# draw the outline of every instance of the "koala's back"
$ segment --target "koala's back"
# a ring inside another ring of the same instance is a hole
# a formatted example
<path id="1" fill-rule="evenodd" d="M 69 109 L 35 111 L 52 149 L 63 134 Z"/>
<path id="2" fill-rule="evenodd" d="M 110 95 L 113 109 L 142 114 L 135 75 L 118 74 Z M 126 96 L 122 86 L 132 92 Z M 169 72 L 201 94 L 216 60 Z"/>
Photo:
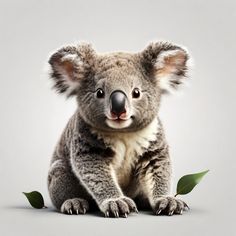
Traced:
<path id="1" fill-rule="evenodd" d="M 61 162 L 65 165 L 69 166 L 70 164 L 70 148 L 72 139 L 75 132 L 77 120 L 78 120 L 77 115 L 77 113 L 75 113 L 70 119 L 67 124 L 63 131 L 61 136 L 56 146 L 51 162 L 51 167 L 60 162 Z"/>

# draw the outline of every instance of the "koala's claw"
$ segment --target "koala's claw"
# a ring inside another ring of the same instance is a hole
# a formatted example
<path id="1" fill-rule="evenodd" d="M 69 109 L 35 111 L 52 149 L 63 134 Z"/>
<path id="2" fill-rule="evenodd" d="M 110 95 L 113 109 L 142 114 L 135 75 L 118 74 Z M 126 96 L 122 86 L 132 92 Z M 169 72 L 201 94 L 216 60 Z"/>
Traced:
<path id="1" fill-rule="evenodd" d="M 156 214 L 159 215 L 161 213 L 162 209 L 158 210 L 157 209 Z"/>
<path id="2" fill-rule="evenodd" d="M 174 197 L 165 196 L 157 199 L 155 204 L 154 211 L 156 215 L 165 214 L 171 216 L 174 214 L 177 214 L 182 215 L 183 211 L 187 208 L 189 209 L 188 205 L 183 201 Z"/>
<path id="3" fill-rule="evenodd" d="M 174 211 L 170 211 L 172 212 L 169 212 L 168 216 L 169 214 L 169 216 L 173 215 Z"/>
<path id="4" fill-rule="evenodd" d="M 123 217 L 127 218 L 128 214 L 130 214 L 130 212 L 137 212 L 137 209 L 135 204 L 133 200 L 127 197 L 120 197 L 120 198 L 104 200 L 100 206 L 101 211 L 104 213 L 105 217 L 114 217 L 118 218 L 119 217 Z"/>
<path id="5" fill-rule="evenodd" d="M 115 211 L 114 213 L 115 217 L 117 217 L 118 219 L 119 215 L 118 211 Z"/>
<path id="6" fill-rule="evenodd" d="M 85 214 L 87 210 L 88 212 L 89 206 L 88 202 L 84 199 L 78 198 L 72 198 L 74 199 L 69 199 L 64 202 L 61 207 L 61 212 L 67 214 L 71 215 L 74 214 Z"/>
<path id="7" fill-rule="evenodd" d="M 190 209 L 190 207 L 184 202 L 183 201 L 184 205 L 185 208 L 183 209 L 185 210 L 186 207 L 189 211 Z"/>

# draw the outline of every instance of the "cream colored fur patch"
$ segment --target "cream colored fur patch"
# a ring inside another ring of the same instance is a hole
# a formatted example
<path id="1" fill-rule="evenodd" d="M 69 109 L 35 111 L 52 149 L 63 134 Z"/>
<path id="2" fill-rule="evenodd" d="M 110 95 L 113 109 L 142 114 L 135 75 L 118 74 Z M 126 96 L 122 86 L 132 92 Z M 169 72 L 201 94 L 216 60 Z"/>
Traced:
<path id="1" fill-rule="evenodd" d="M 103 139 L 106 144 L 114 150 L 116 154 L 112 163 L 112 167 L 114 170 L 117 180 L 121 187 L 128 185 L 130 178 L 132 168 L 136 163 L 138 161 L 138 157 L 142 155 L 149 146 L 151 141 L 156 141 L 156 136 L 158 129 L 159 123 L 156 117 L 148 126 L 141 130 L 135 132 L 123 133 L 118 133 L 116 132 L 112 134 L 102 133 L 98 133 L 98 137 Z"/>

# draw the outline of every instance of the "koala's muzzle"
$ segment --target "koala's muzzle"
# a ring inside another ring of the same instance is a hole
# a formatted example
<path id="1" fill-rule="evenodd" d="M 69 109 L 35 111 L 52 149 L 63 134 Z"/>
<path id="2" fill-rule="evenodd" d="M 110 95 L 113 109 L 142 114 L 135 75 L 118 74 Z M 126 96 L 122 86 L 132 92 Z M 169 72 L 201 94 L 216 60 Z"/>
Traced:
<path id="1" fill-rule="evenodd" d="M 112 115 L 114 115 L 118 117 L 119 117 L 124 113 L 126 113 L 125 102 L 126 104 L 126 97 L 125 93 L 120 90 L 116 90 L 113 92 L 112 93 L 110 97 L 111 105 L 111 111 Z"/>

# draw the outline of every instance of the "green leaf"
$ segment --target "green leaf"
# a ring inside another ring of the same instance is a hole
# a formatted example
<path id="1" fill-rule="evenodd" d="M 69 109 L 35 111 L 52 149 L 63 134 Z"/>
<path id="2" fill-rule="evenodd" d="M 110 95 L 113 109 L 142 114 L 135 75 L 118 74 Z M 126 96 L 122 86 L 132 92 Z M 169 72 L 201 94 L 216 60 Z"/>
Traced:
<path id="1" fill-rule="evenodd" d="M 28 193 L 24 192 L 23 193 L 27 198 L 32 207 L 39 209 L 44 208 L 46 208 L 45 204 L 44 206 L 44 201 L 43 197 L 40 192 L 36 191 L 33 191 Z"/>
<path id="2" fill-rule="evenodd" d="M 195 186 L 200 182 L 203 177 L 209 170 L 207 170 L 205 171 L 193 174 L 186 175 L 180 178 L 177 185 L 177 192 L 175 196 L 180 195 L 178 194 L 182 195 L 187 194 L 192 191 Z"/>

